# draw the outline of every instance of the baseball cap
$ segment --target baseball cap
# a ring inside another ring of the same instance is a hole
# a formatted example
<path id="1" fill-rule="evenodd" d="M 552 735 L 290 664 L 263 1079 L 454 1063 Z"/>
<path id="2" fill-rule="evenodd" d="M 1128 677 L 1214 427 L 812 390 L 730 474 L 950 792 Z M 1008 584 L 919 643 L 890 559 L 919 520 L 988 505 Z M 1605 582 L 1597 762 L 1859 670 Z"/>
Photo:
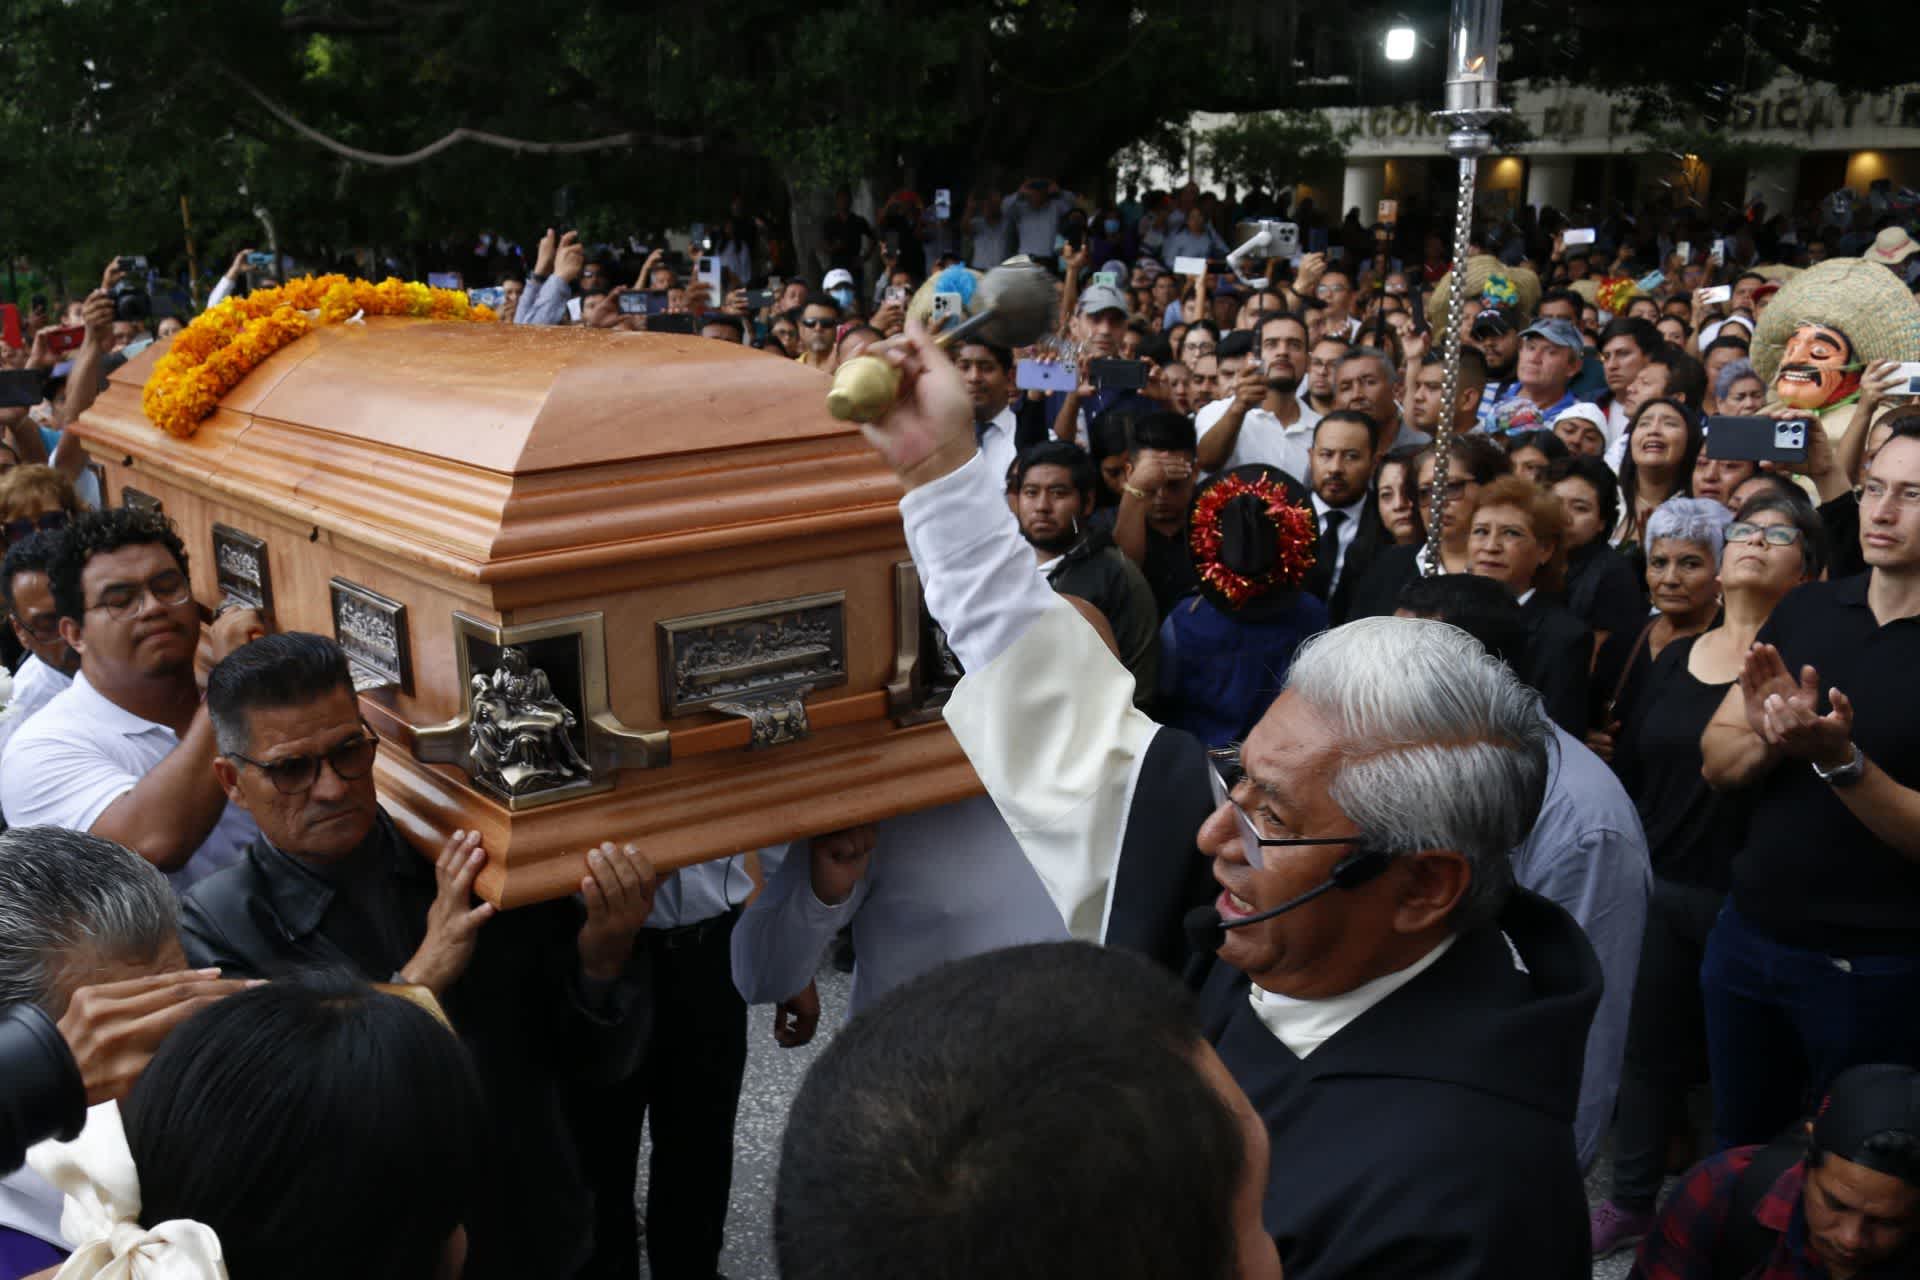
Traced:
<path id="1" fill-rule="evenodd" d="M 1585 353 L 1585 343 L 1581 331 L 1570 321 L 1558 316 L 1538 319 L 1522 332 L 1522 337 L 1538 336 L 1579 353 Z"/>
<path id="2" fill-rule="evenodd" d="M 828 272 L 823 280 L 822 285 L 822 290 L 830 290 L 837 286 L 853 286 L 855 282 L 851 273 L 846 269 L 836 268 Z"/>
<path id="3" fill-rule="evenodd" d="M 1893 1064 L 1869 1064 L 1852 1067 L 1837 1076 L 1814 1121 L 1814 1143 L 1823 1151 L 1875 1169 L 1874 1155 L 1865 1149 L 1869 1140 L 1882 1132 L 1897 1131 L 1920 1136 L 1920 1071 Z M 1904 1172 L 1881 1170 L 1906 1180 Z"/>
<path id="4" fill-rule="evenodd" d="M 1091 315 L 1110 310 L 1116 310 L 1126 314 L 1129 310 L 1127 299 L 1116 287 L 1101 284 L 1095 284 L 1083 290 L 1080 296 L 1077 309 L 1080 314 Z"/>

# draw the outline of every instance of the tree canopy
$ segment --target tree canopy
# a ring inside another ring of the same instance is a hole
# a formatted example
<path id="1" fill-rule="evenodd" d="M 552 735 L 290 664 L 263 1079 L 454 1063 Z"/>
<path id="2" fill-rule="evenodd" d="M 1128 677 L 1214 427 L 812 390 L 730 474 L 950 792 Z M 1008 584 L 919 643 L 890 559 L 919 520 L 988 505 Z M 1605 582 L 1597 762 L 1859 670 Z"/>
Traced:
<path id="1" fill-rule="evenodd" d="M 908 10 L 876 0 L 630 6 L 591 0 L 560 10 L 496 0 L 225 0 L 11 0 L 0 55 L 0 145 L 10 176 L 0 215 L 0 250 L 90 277 L 112 252 L 145 252 L 176 268 L 183 258 L 182 198 L 187 199 L 201 270 L 218 269 L 238 245 L 267 242 L 341 254 L 361 246 L 391 251 L 498 231 L 523 243 L 558 221 L 602 241 L 719 216 L 736 190 L 756 209 L 798 208 L 843 182 L 956 188 L 1049 175 L 1071 186 L 1105 182 L 1116 154 L 1143 140 L 1171 147 L 1169 131 L 1196 110 L 1249 112 L 1437 97 L 1445 0 L 1310 6 L 1291 0 L 1176 0 L 1148 7 L 1118 0 L 965 0 Z M 1856 2 L 1839 23 L 1829 0 L 1782 0 L 1775 10 L 1717 0 L 1663 10 L 1650 40 L 1645 8 L 1507 0 L 1508 76 L 1564 77 L 1647 92 L 1712 117 L 1713 104 L 1779 67 L 1863 89 L 1906 79 L 1898 42 Z M 1404 17 L 1429 37 L 1412 67 L 1390 68 L 1378 57 L 1381 32 Z"/>

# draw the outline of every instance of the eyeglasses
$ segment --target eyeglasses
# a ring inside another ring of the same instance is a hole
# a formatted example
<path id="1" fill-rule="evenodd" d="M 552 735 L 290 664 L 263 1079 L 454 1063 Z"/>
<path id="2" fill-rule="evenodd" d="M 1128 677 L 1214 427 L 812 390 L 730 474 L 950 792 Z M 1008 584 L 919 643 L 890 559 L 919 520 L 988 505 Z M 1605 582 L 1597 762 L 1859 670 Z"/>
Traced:
<path id="1" fill-rule="evenodd" d="M 1239 760 L 1238 749 L 1232 747 L 1209 750 L 1209 779 L 1216 810 L 1223 805 L 1231 807 L 1239 829 L 1243 852 L 1249 865 L 1262 869 L 1270 867 L 1262 850 L 1269 848 L 1360 844 L 1359 836 L 1337 837 L 1271 838 L 1262 836 L 1244 809 L 1232 799 L 1231 792 L 1245 776 Z"/>
<path id="2" fill-rule="evenodd" d="M 1754 542 L 1757 534 L 1766 545 L 1780 547 L 1791 546 L 1801 540 L 1802 530 L 1789 525 L 1760 525 L 1748 522 L 1734 521 L 1724 527 L 1724 542 L 1729 545 Z"/>
<path id="3" fill-rule="evenodd" d="M 343 781 L 354 781 L 367 777 L 377 753 L 378 739 L 367 733 L 343 741 L 324 753 L 289 757 L 269 762 L 259 761 L 236 752 L 226 753 L 229 758 L 260 770 L 279 793 L 286 795 L 300 794 L 310 789 L 317 778 L 323 762 Z"/>
<path id="4" fill-rule="evenodd" d="M 11 613 L 19 626 L 36 640 L 48 644 L 59 637 L 59 616 L 54 613 L 42 613 L 29 618 L 15 610 Z"/>
<path id="5" fill-rule="evenodd" d="M 153 577 L 143 584 L 116 584 L 106 589 L 87 610 L 105 610 L 112 619 L 124 620 L 136 615 L 142 602 L 149 596 L 160 606 L 177 606 L 192 599 L 191 585 L 186 575 L 177 570 L 169 570 Z"/>
<path id="6" fill-rule="evenodd" d="M 52 532 L 65 528 L 69 521 L 69 513 L 64 510 L 55 510 L 36 517 L 22 517 L 8 522 L 3 526 L 6 541 L 10 543 L 21 540 L 36 532 Z"/>
<path id="7" fill-rule="evenodd" d="M 1468 481 L 1456 479 L 1451 479 L 1445 483 L 1445 494 L 1449 501 L 1460 498 L 1464 494 Z M 1423 494 L 1430 498 L 1434 491 L 1435 487 L 1431 482 L 1420 487 Z"/>
<path id="8" fill-rule="evenodd" d="M 798 323 L 807 328 L 815 328 L 830 327 L 836 324 L 836 320 L 825 318 L 802 318 Z"/>

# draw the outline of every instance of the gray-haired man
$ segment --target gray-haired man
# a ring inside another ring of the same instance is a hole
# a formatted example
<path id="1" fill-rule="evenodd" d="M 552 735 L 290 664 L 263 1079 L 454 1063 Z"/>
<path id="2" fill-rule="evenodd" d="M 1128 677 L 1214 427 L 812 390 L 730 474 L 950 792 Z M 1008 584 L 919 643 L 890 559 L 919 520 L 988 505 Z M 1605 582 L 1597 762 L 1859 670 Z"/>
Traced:
<path id="1" fill-rule="evenodd" d="M 124 1094 L 166 1033 L 204 1005 L 244 985 L 188 970 L 177 934 L 177 899 L 163 874 L 132 851 L 98 837 L 54 827 L 25 827 L 0 833 L 0 1000 L 9 1031 L 53 1020 L 71 1052 L 71 1063 L 15 1057 L 13 1034 L 0 1061 L 0 1078 L 6 1079 L 9 1142 L 78 1134 L 83 1100 L 91 1104 Z M 64 1199 L 56 1188 L 31 1170 L 19 1169 L 0 1179 L 0 1274 L 29 1274 L 60 1262 L 67 1250 L 59 1226 Z M 41 1104 L 17 1094 L 43 1078 L 50 1083 L 65 1075 L 61 1101 L 39 1122 L 14 1123 L 18 1111 Z"/>
<path id="2" fill-rule="evenodd" d="M 1290 1276 L 1584 1275 L 1589 1265 L 1585 1207 L 1572 1136 L 1583 1043 L 1601 988 L 1593 951 L 1563 909 L 1513 887 L 1508 854 L 1536 820 L 1545 783 L 1548 733 L 1532 693 L 1466 634 L 1438 622 L 1376 618 L 1331 632 L 1297 654 L 1285 691 L 1246 739 L 1244 776 L 1198 791 L 1191 744 L 1132 709 L 1128 677 L 1081 619 L 1035 581 L 1017 536 L 986 512 L 1000 501 L 994 479 L 976 459 L 964 393 L 946 357 L 916 335 L 896 356 L 907 372 L 900 404 L 870 436 L 908 487 L 902 514 L 929 603 L 968 672 L 945 715 L 1075 936 L 1116 942 L 1161 936 L 1166 919 L 1186 913 L 1194 842 L 1210 860 L 1216 906 L 1191 919 L 1206 975 L 1201 1001 L 1209 1037 L 1268 1125 L 1275 1155 L 1264 1210 Z"/>

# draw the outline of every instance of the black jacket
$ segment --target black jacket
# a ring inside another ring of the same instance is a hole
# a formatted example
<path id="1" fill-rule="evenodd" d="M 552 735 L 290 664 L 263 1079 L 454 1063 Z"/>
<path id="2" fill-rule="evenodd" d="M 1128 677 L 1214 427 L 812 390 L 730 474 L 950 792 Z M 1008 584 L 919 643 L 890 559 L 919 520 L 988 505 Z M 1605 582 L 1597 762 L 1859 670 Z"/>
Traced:
<path id="1" fill-rule="evenodd" d="M 1119 551 L 1106 527 L 1092 526 L 1073 547 L 1044 568 L 1055 591 L 1085 599 L 1106 617 L 1119 646 L 1121 662 L 1136 679 L 1136 702 L 1143 705 L 1152 698 L 1158 685 L 1160 619 L 1153 593 L 1140 571 Z"/>
<path id="2" fill-rule="evenodd" d="M 1578 926 L 1562 907 L 1518 890 L 1494 925 L 1462 934 L 1429 969 L 1364 1013 L 1302 1060 L 1263 1025 L 1249 1004 L 1249 977 L 1217 961 L 1200 997 L 1206 1034 L 1269 1128 L 1273 1158 L 1264 1214 L 1290 1280 L 1388 1276 L 1398 1280 L 1585 1280 L 1591 1268 L 1587 1206 L 1572 1133 L 1585 1041 L 1602 986 L 1598 961 Z"/>
<path id="3" fill-rule="evenodd" d="M 484 924 L 470 966 L 442 999 L 444 1010 L 470 1051 L 496 1125 L 494 1175 L 483 1180 L 490 1191 L 468 1226 L 472 1244 L 467 1276 L 571 1276 L 591 1251 L 591 1201 L 561 1108 L 564 1089 L 574 1080 L 598 1083 L 626 1077 L 636 1064 L 648 1030 L 647 948 L 637 945 L 627 974 L 607 991 L 590 993 L 581 987 L 575 939 L 584 915 L 575 903 L 563 900 L 504 912 Z M 371 873 L 350 902 L 331 883 L 259 840 L 240 862 L 198 883 L 182 903 L 182 939 L 195 966 L 220 966 L 228 976 L 272 978 L 309 967 L 345 967 L 374 982 L 390 981 L 422 941 L 436 886 L 432 864 L 410 848 L 383 812 L 367 844 L 350 859 L 365 858 Z"/>
<path id="4" fill-rule="evenodd" d="M 1309 588 L 1327 603 L 1331 624 L 1337 626 L 1347 620 L 1365 574 L 1382 551 L 1395 545 L 1379 516 L 1377 500 L 1370 493 L 1364 504 L 1352 543 L 1348 546 L 1337 588 L 1329 596 L 1324 588 L 1326 578 L 1316 566 L 1316 576 L 1309 580 Z"/>
<path id="5" fill-rule="evenodd" d="M 1342 603 L 1345 612 L 1334 611 L 1335 624 L 1360 618 L 1391 615 L 1396 611 L 1401 590 L 1420 576 L 1417 557 L 1422 544 L 1384 546 L 1379 549 L 1362 575 L 1344 574 L 1340 595 L 1347 596 Z M 1348 593 L 1349 582 L 1353 589 Z"/>
<path id="6" fill-rule="evenodd" d="M 1518 670 L 1522 678 L 1541 694 L 1548 716 L 1576 739 L 1584 740 L 1589 727 L 1591 674 L 1594 655 L 1591 630 L 1580 619 L 1538 590 L 1521 608 L 1528 632 L 1528 651 Z"/>

